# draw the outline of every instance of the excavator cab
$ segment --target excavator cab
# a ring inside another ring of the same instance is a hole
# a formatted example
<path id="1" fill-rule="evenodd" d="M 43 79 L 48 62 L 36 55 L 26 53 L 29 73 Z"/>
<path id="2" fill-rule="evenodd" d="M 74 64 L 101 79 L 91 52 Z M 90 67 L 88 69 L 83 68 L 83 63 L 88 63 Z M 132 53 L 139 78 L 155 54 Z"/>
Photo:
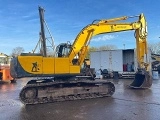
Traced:
<path id="1" fill-rule="evenodd" d="M 71 45 L 67 43 L 63 43 L 59 44 L 56 48 L 56 57 L 67 57 L 69 52 L 71 48 Z"/>

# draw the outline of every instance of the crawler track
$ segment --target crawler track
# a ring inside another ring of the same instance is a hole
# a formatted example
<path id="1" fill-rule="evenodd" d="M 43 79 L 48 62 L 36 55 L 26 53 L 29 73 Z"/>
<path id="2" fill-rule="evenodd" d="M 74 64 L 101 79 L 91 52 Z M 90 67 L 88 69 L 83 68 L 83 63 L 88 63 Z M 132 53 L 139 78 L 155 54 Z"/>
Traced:
<path id="1" fill-rule="evenodd" d="M 84 81 L 78 81 L 60 82 L 51 81 L 49 82 L 31 82 L 24 87 L 21 91 L 20 93 L 20 97 L 21 101 L 25 104 L 33 104 L 46 103 L 62 101 L 77 100 L 83 99 L 87 99 L 103 97 L 112 96 L 115 91 L 115 87 L 113 83 L 110 82 L 97 80 L 97 81 L 86 80 Z"/>

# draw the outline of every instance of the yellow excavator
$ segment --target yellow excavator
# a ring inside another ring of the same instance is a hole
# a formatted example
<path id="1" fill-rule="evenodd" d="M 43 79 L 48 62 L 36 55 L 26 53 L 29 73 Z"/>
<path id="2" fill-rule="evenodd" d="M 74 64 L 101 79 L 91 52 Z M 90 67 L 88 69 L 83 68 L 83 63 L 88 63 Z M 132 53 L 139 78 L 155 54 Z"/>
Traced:
<path id="1" fill-rule="evenodd" d="M 143 14 L 137 16 L 133 16 L 129 17 L 125 16 L 117 18 L 112 19 L 96 20 L 82 29 L 77 36 L 72 44 L 66 43 L 62 43 L 56 47 L 55 53 L 54 57 L 48 57 L 46 49 L 46 42 L 44 26 L 44 9 L 41 7 L 39 7 L 40 21 L 41 25 L 42 47 L 40 54 L 23 54 L 19 56 L 12 59 L 11 64 L 11 75 L 13 78 L 32 77 L 43 77 L 40 79 L 34 79 L 29 81 L 23 88 L 20 93 L 20 97 L 21 101 L 25 104 L 32 104 L 53 102 L 60 101 L 73 100 L 93 98 L 111 96 L 115 93 L 115 87 L 113 83 L 108 81 L 100 80 L 95 80 L 95 74 L 94 69 L 88 68 L 87 66 L 85 70 L 81 70 L 81 67 L 84 61 L 89 48 L 89 44 L 92 37 L 101 34 L 118 32 L 134 30 L 135 31 L 136 43 L 137 55 L 138 69 L 133 82 L 130 86 L 132 88 L 148 88 L 152 85 L 152 81 L 149 72 L 149 62 L 146 61 L 147 53 L 147 33 L 146 22 L 145 18 Z M 138 17 L 139 19 L 135 22 L 131 22 L 127 23 L 121 22 L 133 17 Z"/>

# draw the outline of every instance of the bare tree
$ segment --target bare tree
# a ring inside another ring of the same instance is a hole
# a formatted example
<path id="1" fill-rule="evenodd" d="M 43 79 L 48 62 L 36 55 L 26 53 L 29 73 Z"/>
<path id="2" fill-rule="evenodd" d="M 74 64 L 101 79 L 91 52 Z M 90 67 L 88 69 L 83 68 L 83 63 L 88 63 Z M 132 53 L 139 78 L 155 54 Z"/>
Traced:
<path id="1" fill-rule="evenodd" d="M 54 55 L 54 50 L 51 48 L 47 48 L 47 56 L 53 57 Z"/>
<path id="2" fill-rule="evenodd" d="M 117 49 L 117 46 L 113 45 L 103 45 L 105 46 L 95 47 L 90 47 L 87 54 L 86 58 L 88 59 L 90 56 L 90 52 L 95 51 L 108 50 L 113 50 Z"/>
<path id="3" fill-rule="evenodd" d="M 117 49 L 117 46 L 113 45 L 106 45 L 98 47 L 98 50 L 113 50 Z"/>
<path id="4" fill-rule="evenodd" d="M 17 47 L 13 49 L 11 55 L 12 57 L 16 57 L 22 53 L 24 52 L 24 48 L 22 47 Z"/>
<path id="5" fill-rule="evenodd" d="M 93 51 L 97 51 L 99 49 L 96 47 L 89 47 L 88 53 L 87 53 L 86 57 L 88 60 L 90 56 L 90 52 Z"/>
<path id="6" fill-rule="evenodd" d="M 156 43 L 153 43 L 148 45 L 150 49 L 152 54 L 160 54 L 160 42 Z"/>

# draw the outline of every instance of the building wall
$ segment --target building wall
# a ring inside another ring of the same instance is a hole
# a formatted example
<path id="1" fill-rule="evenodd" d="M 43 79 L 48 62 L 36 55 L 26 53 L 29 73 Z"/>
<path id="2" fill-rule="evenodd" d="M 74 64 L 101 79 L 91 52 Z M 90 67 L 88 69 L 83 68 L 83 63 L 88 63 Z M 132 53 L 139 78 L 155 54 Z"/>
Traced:
<path id="1" fill-rule="evenodd" d="M 110 71 L 123 71 L 123 59 L 122 50 L 111 50 L 107 51 L 101 51 L 91 52 L 90 56 L 91 66 L 93 68 L 95 68 L 95 70 L 99 70 L 100 68 L 102 69 L 106 69 Z"/>

